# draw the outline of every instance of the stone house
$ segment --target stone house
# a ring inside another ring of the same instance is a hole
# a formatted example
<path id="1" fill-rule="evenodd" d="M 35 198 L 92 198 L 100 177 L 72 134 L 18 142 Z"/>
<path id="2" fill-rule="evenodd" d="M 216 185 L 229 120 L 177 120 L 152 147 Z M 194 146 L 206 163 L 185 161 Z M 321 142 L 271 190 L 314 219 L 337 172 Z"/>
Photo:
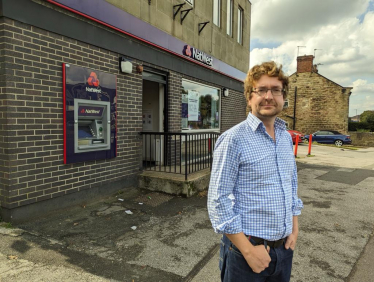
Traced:
<path id="1" fill-rule="evenodd" d="M 344 87 L 334 82 L 318 73 L 317 65 L 313 65 L 314 55 L 297 56 L 297 71 L 290 76 L 289 94 L 283 111 L 280 117 L 287 122 L 290 129 L 294 129 L 306 134 L 310 134 L 319 130 L 326 129 L 335 130 L 344 133 L 348 133 L 349 98 L 351 93 L 352 87 Z"/>

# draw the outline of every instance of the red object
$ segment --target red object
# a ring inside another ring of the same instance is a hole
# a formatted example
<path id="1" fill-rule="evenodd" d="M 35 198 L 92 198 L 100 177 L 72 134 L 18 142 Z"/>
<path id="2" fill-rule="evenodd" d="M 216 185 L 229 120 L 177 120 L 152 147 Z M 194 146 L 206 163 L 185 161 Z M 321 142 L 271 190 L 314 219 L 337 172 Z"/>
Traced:
<path id="1" fill-rule="evenodd" d="M 208 151 L 210 154 L 211 150 L 211 138 L 208 138 Z"/>
<path id="2" fill-rule="evenodd" d="M 63 123 L 64 141 L 64 164 L 66 164 L 66 126 L 66 72 L 65 63 L 62 64 L 63 82 Z"/>
<path id="3" fill-rule="evenodd" d="M 91 73 L 87 81 L 87 83 L 91 86 L 93 86 L 98 87 L 99 85 L 99 79 L 98 79 L 96 74 L 95 72 L 91 72 Z"/>
<path id="4" fill-rule="evenodd" d="M 301 132 L 294 130 L 287 130 L 290 135 L 291 135 L 293 144 L 295 144 L 296 140 L 296 136 L 300 135 L 298 136 L 300 136 L 298 143 L 303 143 L 304 137 L 304 136 Z"/>
<path id="5" fill-rule="evenodd" d="M 297 153 L 299 140 L 299 135 L 296 135 L 295 148 L 295 152 L 294 153 L 295 157 L 297 157 Z"/>
<path id="6" fill-rule="evenodd" d="M 311 151 L 312 139 L 312 134 L 310 134 L 309 138 L 309 142 L 308 155 L 311 155 Z"/>

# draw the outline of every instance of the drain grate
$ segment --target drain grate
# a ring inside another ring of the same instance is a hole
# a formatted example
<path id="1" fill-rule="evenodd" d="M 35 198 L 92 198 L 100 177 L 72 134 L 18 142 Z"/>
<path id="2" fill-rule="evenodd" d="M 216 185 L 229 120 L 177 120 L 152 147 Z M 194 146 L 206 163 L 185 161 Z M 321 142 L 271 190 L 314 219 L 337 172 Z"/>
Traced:
<path id="1" fill-rule="evenodd" d="M 153 192 L 145 195 L 143 195 L 135 199 L 135 201 L 144 203 L 145 204 L 154 207 L 158 206 L 172 199 L 174 197 L 172 196 L 161 193 Z"/>

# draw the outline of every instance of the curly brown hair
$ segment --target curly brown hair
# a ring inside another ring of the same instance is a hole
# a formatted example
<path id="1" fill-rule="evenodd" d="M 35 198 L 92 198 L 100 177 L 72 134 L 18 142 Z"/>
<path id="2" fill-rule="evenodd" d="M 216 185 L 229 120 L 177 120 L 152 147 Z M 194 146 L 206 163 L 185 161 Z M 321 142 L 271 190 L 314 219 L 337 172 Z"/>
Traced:
<path id="1" fill-rule="evenodd" d="M 244 95 L 248 103 L 252 96 L 252 91 L 254 83 L 258 81 L 263 75 L 267 75 L 270 77 L 276 77 L 282 82 L 284 90 L 283 94 L 283 98 L 286 99 L 288 92 L 289 79 L 282 70 L 282 65 L 278 66 L 273 60 L 269 62 L 265 62 L 260 65 L 256 65 L 249 70 L 247 74 L 246 78 L 244 82 Z"/>

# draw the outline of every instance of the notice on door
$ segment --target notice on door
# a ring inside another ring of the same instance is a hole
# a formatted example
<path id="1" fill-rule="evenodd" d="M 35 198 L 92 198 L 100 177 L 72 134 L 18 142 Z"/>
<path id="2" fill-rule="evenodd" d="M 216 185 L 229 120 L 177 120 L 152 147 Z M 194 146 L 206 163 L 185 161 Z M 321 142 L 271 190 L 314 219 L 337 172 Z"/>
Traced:
<path id="1" fill-rule="evenodd" d="M 188 121 L 198 121 L 199 105 L 199 94 L 197 91 L 189 90 L 188 91 Z"/>
<path id="2" fill-rule="evenodd" d="M 153 114 L 152 110 L 143 110 L 143 115 L 142 113 L 143 121 L 143 131 L 152 131 L 153 129 L 153 120 L 152 118 Z"/>

